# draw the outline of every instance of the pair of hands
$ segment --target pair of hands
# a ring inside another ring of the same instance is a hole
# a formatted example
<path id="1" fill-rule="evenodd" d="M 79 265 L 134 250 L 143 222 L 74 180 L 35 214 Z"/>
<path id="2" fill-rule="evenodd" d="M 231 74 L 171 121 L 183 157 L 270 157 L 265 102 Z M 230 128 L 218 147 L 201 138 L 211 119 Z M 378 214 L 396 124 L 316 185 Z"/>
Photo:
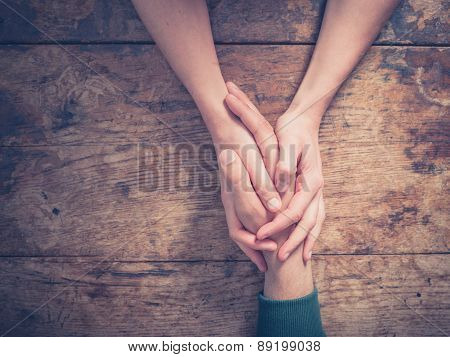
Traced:
<path id="1" fill-rule="evenodd" d="M 313 245 L 320 232 L 325 216 L 322 188 L 323 182 L 318 136 L 320 118 L 315 118 L 289 110 L 278 119 L 275 130 L 248 98 L 235 84 L 228 82 L 227 87 L 229 93 L 226 98 L 227 107 L 241 120 L 236 120 L 215 138 L 215 143 L 218 154 L 221 180 L 221 194 L 226 216 L 230 236 L 250 259 L 264 272 L 268 269 L 262 251 L 277 252 L 277 256 L 280 261 L 285 261 L 294 250 L 303 242 L 303 258 L 305 262 L 311 259 Z"/>

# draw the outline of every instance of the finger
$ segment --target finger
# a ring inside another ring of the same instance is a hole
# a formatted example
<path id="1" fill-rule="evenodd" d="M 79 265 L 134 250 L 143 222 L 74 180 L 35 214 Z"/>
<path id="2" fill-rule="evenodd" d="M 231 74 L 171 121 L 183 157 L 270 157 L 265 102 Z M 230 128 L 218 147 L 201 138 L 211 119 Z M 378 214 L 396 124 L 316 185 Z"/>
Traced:
<path id="1" fill-rule="evenodd" d="M 255 147 L 252 148 L 248 147 L 243 150 L 241 154 L 242 160 L 249 175 L 250 179 L 255 191 L 263 204 L 270 212 L 278 212 L 281 208 L 282 205 L 280 196 L 273 183 L 264 165 L 264 163 L 258 149 Z"/>
<path id="2" fill-rule="evenodd" d="M 244 225 L 247 230 L 254 233 L 269 219 L 269 214 L 260 200 L 253 187 L 249 176 L 239 156 L 233 150 L 225 150 L 219 154 L 219 161 L 221 168 L 222 193 L 232 196 L 224 201 L 231 201 L 232 204 L 228 211 L 233 211 L 239 224 L 238 228 Z M 267 245 L 260 247 L 257 241 L 251 248 L 258 249 L 270 250 Z"/>
<path id="3" fill-rule="evenodd" d="M 222 151 L 219 155 L 219 162 L 227 185 L 224 189 L 229 192 L 233 192 L 237 197 L 237 193 L 243 193 L 241 192 L 251 193 L 255 191 L 263 201 L 264 206 L 273 211 L 278 210 L 281 206 L 281 201 L 277 192 L 270 179 L 259 154 L 256 149 L 246 150 L 243 154 L 249 163 L 245 166 L 240 157 L 232 150 L 228 149 Z M 258 205 L 255 203 L 255 207 Z"/>
<path id="4" fill-rule="evenodd" d="M 231 111 L 240 118 L 242 122 L 252 134 L 264 159 L 265 165 L 271 176 L 275 174 L 276 165 L 278 161 L 279 151 L 278 144 L 278 140 L 270 123 L 260 114 L 252 109 L 241 100 L 232 94 L 226 96 L 226 102 Z"/>
<path id="5" fill-rule="evenodd" d="M 260 228 L 257 233 L 257 239 L 264 239 L 283 230 L 293 224 L 300 221 L 306 209 L 317 194 L 323 184 L 323 180 L 319 178 L 314 180 L 312 177 L 314 175 L 309 175 L 310 179 L 306 180 L 311 183 L 307 185 L 300 185 L 301 187 L 300 191 L 296 192 L 289 203 L 287 209 L 281 212 L 275 217 L 273 221 L 268 223 Z M 301 180 L 300 176 L 296 179 Z"/>
<path id="6" fill-rule="evenodd" d="M 249 130 L 253 135 L 257 143 L 263 142 L 272 138 L 276 139 L 273 128 L 269 122 L 258 112 L 254 110 L 247 105 L 242 101 L 232 94 L 228 94 L 225 99 L 228 106 L 233 113 L 240 118 L 243 123 Z"/>
<path id="7" fill-rule="evenodd" d="M 232 239 L 232 240 L 254 250 L 273 251 L 277 250 L 277 244 L 273 241 L 268 239 L 261 241 L 257 241 L 255 235 L 243 229 L 240 229 L 229 233 Z"/>
<path id="8" fill-rule="evenodd" d="M 229 80 L 226 84 L 229 93 L 232 94 L 244 103 L 249 107 L 255 111 L 255 112 L 260 114 L 260 113 L 258 109 L 251 101 L 245 93 L 234 83 L 230 81 Z"/>
<path id="9" fill-rule="evenodd" d="M 236 242 L 240 246 L 246 246 L 251 249 L 256 250 L 273 251 L 277 249 L 277 245 L 274 241 L 270 240 L 261 241 L 257 241 L 255 235 L 243 229 L 242 223 L 240 221 L 235 211 L 231 195 L 230 193 L 225 193 L 225 191 L 222 195 L 222 201 L 224 206 L 227 224 L 229 230 L 229 234 L 232 240 Z"/>
<path id="10" fill-rule="evenodd" d="M 239 187 L 246 184 L 250 182 L 249 176 L 241 160 L 235 151 L 228 149 L 222 151 L 219 155 L 219 162 L 224 178 L 226 185 L 221 189 L 225 189 L 228 192 L 233 192 L 234 187 Z M 243 189 L 247 190 L 251 187 L 245 187 Z"/>
<path id="11" fill-rule="evenodd" d="M 297 166 L 298 160 L 301 154 L 301 147 L 297 141 L 297 139 L 292 138 L 292 140 L 288 137 L 287 139 L 279 138 L 279 160 L 275 172 L 275 183 L 277 188 L 279 192 L 285 192 L 289 187 L 291 183 L 295 179 L 297 172 Z"/>
<path id="12" fill-rule="evenodd" d="M 265 260 L 264 257 L 261 252 L 253 250 L 254 249 L 249 248 L 244 245 L 237 243 L 240 248 L 247 256 L 258 268 L 261 272 L 266 272 L 267 270 L 267 265 Z"/>
<path id="13" fill-rule="evenodd" d="M 305 263 L 311 259 L 312 255 L 312 251 L 313 247 L 319 236 L 325 219 L 325 211 L 323 195 L 321 191 L 319 202 L 319 208 L 318 212 L 317 223 L 308 235 L 305 242 L 303 249 L 303 258 Z"/>
<path id="14" fill-rule="evenodd" d="M 308 207 L 304 215 L 291 234 L 287 240 L 280 249 L 278 253 L 278 257 L 281 261 L 285 261 L 289 256 L 305 239 L 309 233 L 313 228 L 316 224 L 318 216 L 320 196 L 316 194 L 316 196 Z"/>
<path id="15" fill-rule="evenodd" d="M 259 228 L 271 219 L 270 214 L 261 202 L 258 196 L 251 185 L 251 183 L 244 185 L 251 187 L 251 190 L 243 190 L 241 186 L 234 186 L 233 191 L 233 200 L 236 213 L 244 227 L 249 231 L 255 234 Z"/>
<path id="16" fill-rule="evenodd" d="M 225 97 L 227 104 L 232 112 L 240 118 L 243 123 L 252 134 L 257 143 L 264 160 L 266 168 L 271 178 L 273 178 L 275 174 L 276 165 L 279 159 L 279 153 L 278 140 L 270 123 L 262 116 L 257 108 L 250 100 L 244 92 L 232 82 L 227 82 L 227 86 L 230 96 Z"/>

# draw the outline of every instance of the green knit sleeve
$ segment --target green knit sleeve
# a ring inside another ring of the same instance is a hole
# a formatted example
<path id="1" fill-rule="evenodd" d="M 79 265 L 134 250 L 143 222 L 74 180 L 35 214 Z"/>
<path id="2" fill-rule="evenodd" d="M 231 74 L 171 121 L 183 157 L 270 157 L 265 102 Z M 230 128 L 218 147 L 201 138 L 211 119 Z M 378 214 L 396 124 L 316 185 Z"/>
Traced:
<path id="1" fill-rule="evenodd" d="M 265 297 L 260 293 L 258 298 L 259 302 L 259 308 L 257 330 L 257 336 L 272 337 L 318 337 L 325 336 L 322 326 L 320 314 L 320 307 L 316 288 L 313 292 L 306 296 L 297 299 L 287 300 L 272 300 Z"/>

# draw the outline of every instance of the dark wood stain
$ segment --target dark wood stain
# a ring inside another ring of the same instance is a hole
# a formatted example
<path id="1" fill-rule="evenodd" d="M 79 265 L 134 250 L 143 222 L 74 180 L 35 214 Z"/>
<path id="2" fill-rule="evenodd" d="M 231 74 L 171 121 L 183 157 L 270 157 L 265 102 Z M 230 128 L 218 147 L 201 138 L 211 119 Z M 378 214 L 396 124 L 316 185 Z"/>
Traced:
<path id="1" fill-rule="evenodd" d="M 59 41 L 76 42 L 134 42 L 151 40 L 129 0 L 86 0 L 55 4 L 52 0 L 34 2 L 20 0 L 7 3 L 35 24 L 38 29 L 31 26 L 2 4 L 0 22 L 0 42 L 26 42 L 49 41 L 44 33 Z M 317 38 L 326 1 L 304 0 L 295 1 L 283 0 L 278 1 L 264 0 L 241 1 L 227 0 L 222 1 L 207 0 L 215 41 L 240 43 L 257 42 L 314 43 Z M 388 24 L 377 39 L 376 43 L 425 44 L 449 44 L 449 27 L 446 18 L 449 8 L 448 2 L 441 0 L 404 0 L 394 14 Z M 59 26 L 52 26 L 57 17 Z"/>
<path id="2" fill-rule="evenodd" d="M 7 2 L 43 31 L 67 46 L 68 53 L 0 3 L 0 45 L 0 75 L 0 330 L 1 334 L 30 314 L 9 336 L 193 335 L 252 335 L 255 331 L 258 295 L 264 278 L 229 239 L 219 189 L 216 160 L 210 137 L 192 100 L 149 37 L 128 0 L 81 0 L 68 2 L 16 0 Z M 449 282 L 449 211 L 448 168 L 450 153 L 448 88 L 450 80 L 448 1 L 411 0 L 402 2 L 370 50 L 350 79 L 346 81 L 323 119 L 320 131 L 327 211 L 327 219 L 315 248 L 313 263 L 326 331 L 329 335 L 394 336 L 448 335 L 450 329 Z M 318 34 L 326 1 L 259 1 L 209 0 L 208 5 L 219 57 L 225 78 L 241 85 L 272 123 L 284 111 L 304 74 Z M 194 144 L 189 144 L 160 121 L 164 121 Z M 56 297 L 35 313 L 36 308 L 58 293 Z M 160 162 L 150 160 L 154 149 Z"/>

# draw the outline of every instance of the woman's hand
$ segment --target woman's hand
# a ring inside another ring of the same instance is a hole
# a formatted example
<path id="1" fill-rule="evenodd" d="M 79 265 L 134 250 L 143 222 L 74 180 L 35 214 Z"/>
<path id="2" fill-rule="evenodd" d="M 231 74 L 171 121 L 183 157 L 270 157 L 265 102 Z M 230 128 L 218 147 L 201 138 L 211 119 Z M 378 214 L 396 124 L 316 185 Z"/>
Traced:
<path id="1" fill-rule="evenodd" d="M 227 88 L 229 93 L 226 97 L 226 103 L 231 110 L 238 118 L 229 113 L 233 121 L 227 120 L 227 126 L 220 128 L 216 127 L 212 130 L 212 137 L 219 157 L 223 150 L 231 149 L 236 152 L 239 156 L 247 171 L 255 191 L 266 209 L 273 213 L 278 212 L 281 208 L 282 202 L 279 194 L 273 182 L 273 178 L 278 157 L 278 142 L 272 127 L 259 112 L 257 108 L 253 105 L 245 94 L 235 85 L 229 82 Z"/>
<path id="2" fill-rule="evenodd" d="M 240 120 L 236 120 L 237 127 L 233 128 L 233 134 L 227 129 L 217 135 L 212 135 L 218 149 L 218 154 L 221 182 L 221 192 L 230 236 L 244 252 L 258 267 L 263 272 L 267 270 L 267 264 L 261 251 L 273 251 L 277 250 L 277 244 L 271 240 L 257 240 L 255 235 L 258 229 L 273 218 L 273 214 L 268 211 L 269 205 L 264 206 L 260 199 L 262 195 L 258 195 L 254 182 L 258 183 L 261 178 L 273 186 L 266 189 L 275 193 L 278 200 L 279 196 L 272 182 L 278 158 L 278 143 L 272 127 L 265 119 L 242 91 L 232 83 L 227 83 L 229 94 L 226 98 L 227 105 Z M 244 159 L 254 156 L 246 166 Z M 255 179 L 251 179 L 252 173 Z M 281 200 L 278 208 L 281 208 Z"/>
<path id="3" fill-rule="evenodd" d="M 279 251 L 278 257 L 283 261 L 305 240 L 303 256 L 305 262 L 311 258 L 313 245 L 320 232 L 325 215 L 322 189 L 323 185 L 322 166 L 318 141 L 318 134 L 320 118 L 309 117 L 303 114 L 297 115 L 289 110 L 278 119 L 276 129 L 280 150 L 280 159 L 276 167 L 275 178 L 276 188 L 283 193 L 295 180 L 295 193 L 287 208 L 278 214 L 273 221 L 266 224 L 257 231 L 257 239 L 264 239 L 280 232 L 293 224 L 297 225 Z"/>

